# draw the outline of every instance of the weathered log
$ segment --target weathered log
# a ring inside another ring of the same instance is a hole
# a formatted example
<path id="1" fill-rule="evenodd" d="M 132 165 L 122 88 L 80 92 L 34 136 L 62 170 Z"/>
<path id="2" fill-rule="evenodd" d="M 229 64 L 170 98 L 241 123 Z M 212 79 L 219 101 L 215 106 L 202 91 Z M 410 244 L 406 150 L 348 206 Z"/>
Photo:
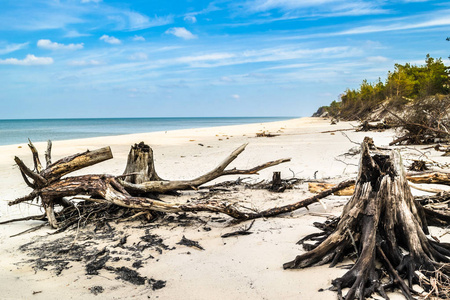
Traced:
<path id="1" fill-rule="evenodd" d="M 51 164 L 44 170 L 39 174 L 43 177 L 49 182 L 53 182 L 70 173 L 81 169 L 107 160 L 113 158 L 113 156 L 110 147 L 105 147 L 95 150 L 91 151 L 87 150 L 86 152 L 81 153 L 66 157 L 55 162 Z"/>
<path id="2" fill-rule="evenodd" d="M 411 140 L 415 137 L 407 136 L 404 136 L 400 137 L 389 143 L 389 146 L 391 146 L 401 143 L 405 141 Z"/>
<path id="3" fill-rule="evenodd" d="M 101 203 L 109 203 L 124 207 L 169 213 L 184 212 L 196 212 L 201 211 L 222 213 L 239 220 L 247 220 L 261 218 L 271 217 L 294 211 L 301 208 L 306 207 L 335 192 L 348 186 L 354 184 L 354 180 L 348 180 L 332 188 L 312 197 L 287 205 L 273 208 L 258 212 L 250 211 L 239 206 L 239 204 L 231 201 L 208 201 L 184 203 L 169 203 L 144 197 L 136 197 L 129 194 L 123 189 L 115 177 L 110 175 L 84 175 L 64 178 L 45 187 L 39 190 L 39 197 L 40 195 L 50 225 L 54 228 L 58 228 L 59 226 L 56 220 L 53 208 L 56 201 L 64 197 L 84 195 L 90 196 L 82 198 L 87 201 L 91 201 Z M 25 197 L 20 198 L 8 204 L 12 205 L 36 198 L 38 194 L 33 193 Z"/>
<path id="4" fill-rule="evenodd" d="M 41 173 L 53 175 L 52 181 L 46 179 L 46 184 L 36 189 L 30 194 L 9 203 L 9 206 L 40 197 L 42 204 L 45 209 L 48 221 L 52 227 L 58 228 L 58 226 L 53 207 L 65 197 L 86 195 L 85 200 L 94 202 L 115 204 L 115 205 L 147 211 L 156 211 L 169 213 L 182 212 L 202 211 L 223 213 L 237 219 L 244 220 L 266 217 L 270 217 L 289 212 L 309 205 L 333 193 L 354 183 L 354 180 L 347 181 L 321 193 L 293 204 L 273 208 L 259 212 L 250 211 L 231 201 L 210 201 L 183 203 L 169 203 L 144 197 L 139 197 L 128 187 L 146 185 L 150 183 L 162 185 L 166 188 L 155 188 L 145 191 L 158 192 L 165 192 L 169 190 L 195 187 L 223 175 L 240 174 L 254 174 L 263 169 L 288 161 L 290 159 L 282 159 L 266 163 L 247 170 L 225 169 L 245 148 L 246 143 L 231 153 L 222 163 L 210 172 L 196 179 L 189 181 L 151 181 L 136 185 L 123 181 L 119 181 L 116 177 L 109 175 L 89 175 L 68 177 L 56 180 L 54 174 L 60 175 L 65 172 L 45 172 L 55 166 L 59 166 L 60 162 L 69 164 L 72 171 L 78 165 L 72 166 L 74 159 L 80 155 L 71 156 L 55 163 Z M 149 164 L 140 164 L 146 168 Z M 30 170 L 30 175 L 37 175 Z M 103 158 L 105 151 L 100 151 L 102 155 Z M 79 163 L 85 163 L 84 159 Z"/>
<path id="5" fill-rule="evenodd" d="M 342 289 L 349 288 L 345 300 L 362 299 L 376 292 L 388 299 L 384 291 L 387 286 L 400 288 L 406 299 L 413 299 L 409 291 L 414 283 L 420 283 L 416 271 L 420 271 L 427 278 L 435 277 L 438 272 L 443 280 L 437 279 L 441 287 L 449 284 L 445 282 L 450 276 L 450 246 L 428 240 L 427 218 L 421 205 L 415 202 L 408 185 L 400 154 L 394 150 L 388 155 L 377 154 L 370 156 L 368 144 L 363 143 L 359 172 L 354 194 L 345 207 L 333 231 L 325 234 L 315 245 L 309 246 L 310 251 L 298 256 L 293 260 L 282 265 L 286 269 L 296 269 L 329 263 L 333 267 L 347 256 L 353 256 L 356 248 L 357 255 L 355 264 L 343 276 L 332 281 L 333 286 L 338 293 L 338 298 L 343 300 Z M 399 281 L 399 277 L 408 279 L 409 287 L 405 288 Z M 424 289 L 430 291 L 432 287 L 421 282 Z M 387 275 L 390 279 L 388 286 L 385 279 Z M 381 267 L 375 263 L 377 259 L 381 262 Z M 303 240 L 313 238 L 312 234 Z"/>
<path id="6" fill-rule="evenodd" d="M 319 182 L 312 182 L 308 183 L 308 190 L 312 193 L 319 193 L 323 191 L 331 188 L 335 186 L 335 184 Z M 353 195 L 354 191 L 354 185 L 352 185 L 344 189 L 338 191 L 334 193 L 335 195 L 340 196 L 349 196 Z"/>
<path id="7" fill-rule="evenodd" d="M 392 128 L 393 126 L 387 123 L 381 122 L 374 124 L 369 123 L 366 119 L 359 127 L 358 127 L 356 131 L 365 131 L 363 132 L 372 131 L 384 131 L 384 130 Z"/>
<path id="8" fill-rule="evenodd" d="M 430 172 L 432 173 L 426 173 L 417 175 L 413 175 L 407 176 L 407 180 L 408 180 L 414 183 L 428 183 L 439 184 L 450 185 L 450 173 L 434 172 Z"/>
<path id="9" fill-rule="evenodd" d="M 163 193 L 176 190 L 195 188 L 220 176 L 235 174 L 257 174 L 258 171 L 291 160 L 283 159 L 266 163 L 247 170 L 225 169 L 245 148 L 247 144 L 241 146 L 230 154 L 219 166 L 204 175 L 189 181 L 162 181 L 154 170 L 151 148 L 142 143 L 134 147 L 130 153 L 126 171 L 135 171 L 139 174 L 145 174 L 140 178 L 160 179 L 156 181 L 147 181 L 139 184 L 135 184 L 118 179 L 111 175 L 91 175 L 68 177 L 61 179 L 61 177 L 71 172 L 113 157 L 109 147 L 70 156 L 62 159 L 50 165 L 39 173 L 30 170 L 17 156 L 16 161 L 28 185 L 33 188 L 33 192 L 8 204 L 12 205 L 40 198 L 50 224 L 54 228 L 58 227 L 54 209 L 54 204 L 61 204 L 64 197 L 83 195 L 90 196 L 89 200 L 97 202 L 108 203 L 126 207 L 144 210 L 153 210 L 161 212 L 175 212 L 199 210 L 219 212 L 235 214 L 235 209 L 231 209 L 229 204 L 204 205 L 203 203 L 195 208 L 176 203 L 168 203 L 140 196 L 149 193 Z M 135 158 L 141 162 L 137 164 L 129 161 Z M 37 154 L 30 145 L 32 152 Z M 33 179 L 33 184 L 27 179 Z"/>

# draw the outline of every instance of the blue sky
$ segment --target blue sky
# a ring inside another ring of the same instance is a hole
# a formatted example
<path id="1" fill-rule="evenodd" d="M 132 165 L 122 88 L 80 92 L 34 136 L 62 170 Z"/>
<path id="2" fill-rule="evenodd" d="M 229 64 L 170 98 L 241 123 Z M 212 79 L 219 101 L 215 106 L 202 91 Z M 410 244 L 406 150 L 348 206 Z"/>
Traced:
<path id="1" fill-rule="evenodd" d="M 310 116 L 319 106 L 328 104 L 347 88 L 356 88 L 364 78 L 374 82 L 380 76 L 383 80 L 396 63 L 422 64 L 427 53 L 434 57 L 442 57 L 447 65 L 450 52 L 450 43 L 445 40 L 450 34 L 450 3 L 446 1 L 406 0 L 402 1 L 288 0 L 270 0 L 166 1 L 147 0 L 125 1 L 93 0 L 0 0 L 0 119 L 31 118 L 110 117 L 270 116 Z"/>

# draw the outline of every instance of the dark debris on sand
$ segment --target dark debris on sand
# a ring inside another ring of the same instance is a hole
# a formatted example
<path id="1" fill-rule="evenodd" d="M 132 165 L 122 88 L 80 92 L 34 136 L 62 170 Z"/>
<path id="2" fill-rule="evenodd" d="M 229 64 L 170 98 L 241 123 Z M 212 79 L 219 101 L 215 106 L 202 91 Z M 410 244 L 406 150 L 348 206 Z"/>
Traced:
<path id="1" fill-rule="evenodd" d="M 117 275 L 115 278 L 135 285 L 146 285 L 153 290 L 162 289 L 165 285 L 165 281 L 152 279 L 142 276 L 138 271 L 125 266 L 117 266 L 117 262 L 124 262 L 121 264 L 130 264 L 130 267 L 137 269 L 141 268 L 146 260 L 155 258 L 150 253 L 154 251 L 159 253 L 176 248 L 167 246 L 161 237 L 155 234 L 150 234 L 150 229 L 146 229 L 144 235 L 140 237 L 140 241 L 132 244 L 127 243 L 127 236 L 121 231 L 116 231 L 112 226 L 105 226 L 102 228 L 96 228 L 93 230 L 83 230 L 79 232 L 76 238 L 73 236 L 66 236 L 49 241 L 46 237 L 42 237 L 36 240 L 23 245 L 18 249 L 33 258 L 18 264 L 29 264 L 36 272 L 41 271 L 49 271 L 53 272 L 58 276 L 62 275 L 64 270 L 71 268 L 74 264 L 79 263 L 83 265 L 87 276 L 94 276 L 99 275 L 102 270 L 111 272 Z M 96 295 L 103 292 L 103 287 L 99 286 L 94 286 L 89 289 L 91 293 Z M 130 260 L 131 256 L 138 259 Z M 97 247 L 102 244 L 102 248 Z"/>
<path id="2" fill-rule="evenodd" d="M 200 250 L 206 250 L 196 241 L 195 241 L 188 239 L 183 235 L 182 239 L 176 244 L 182 245 L 189 246 L 187 247 L 192 247 L 196 248 Z"/>
<path id="3" fill-rule="evenodd" d="M 102 286 L 94 286 L 90 288 L 89 287 L 90 292 L 94 294 L 95 295 L 99 295 L 97 294 L 103 293 L 104 289 Z"/>

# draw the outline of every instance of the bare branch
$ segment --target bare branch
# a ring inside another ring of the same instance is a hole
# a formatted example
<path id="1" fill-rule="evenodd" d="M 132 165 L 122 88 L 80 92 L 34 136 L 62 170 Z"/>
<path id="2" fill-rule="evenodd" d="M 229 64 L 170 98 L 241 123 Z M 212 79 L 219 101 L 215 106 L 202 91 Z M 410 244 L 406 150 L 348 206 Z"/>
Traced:
<path id="1" fill-rule="evenodd" d="M 47 145 L 47 149 L 45 153 L 46 167 L 47 168 L 51 165 L 52 161 L 51 163 L 51 154 L 52 144 L 51 140 L 48 140 Z"/>

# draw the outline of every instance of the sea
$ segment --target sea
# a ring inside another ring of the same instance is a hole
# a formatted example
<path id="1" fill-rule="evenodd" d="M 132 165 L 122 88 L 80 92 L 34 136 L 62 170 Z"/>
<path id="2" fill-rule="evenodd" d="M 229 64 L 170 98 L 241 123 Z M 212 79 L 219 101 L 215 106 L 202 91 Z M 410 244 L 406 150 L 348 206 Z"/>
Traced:
<path id="1" fill-rule="evenodd" d="M 192 118 L 95 118 L 73 119 L 32 119 L 0 120 L 0 145 L 6 145 L 23 143 L 27 143 L 29 139 L 34 142 L 53 140 L 64 140 L 93 137 L 152 132 L 196 128 L 246 124 L 279 121 L 295 118 L 293 117 L 194 117 Z"/>

